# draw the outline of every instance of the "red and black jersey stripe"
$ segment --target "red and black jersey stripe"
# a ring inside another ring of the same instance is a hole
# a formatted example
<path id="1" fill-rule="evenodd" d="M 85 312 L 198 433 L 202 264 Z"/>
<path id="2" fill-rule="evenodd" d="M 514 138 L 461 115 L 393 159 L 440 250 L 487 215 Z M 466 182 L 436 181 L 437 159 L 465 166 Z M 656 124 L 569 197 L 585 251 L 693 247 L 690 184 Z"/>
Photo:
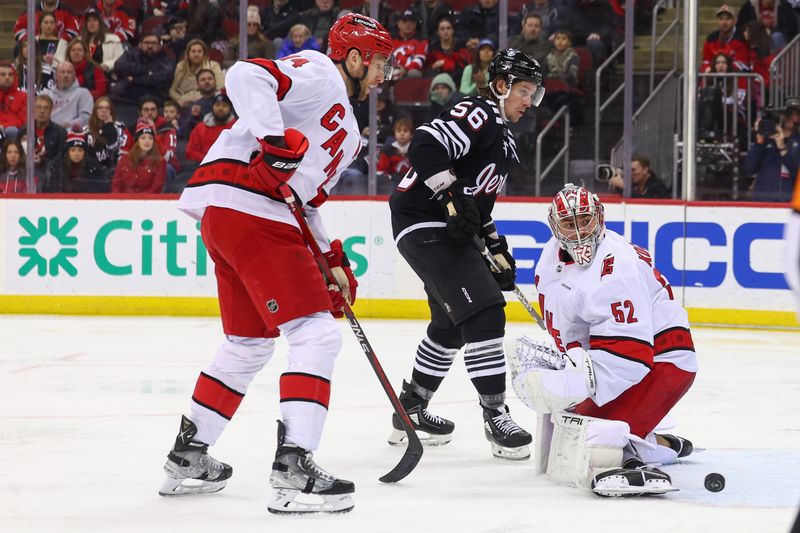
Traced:
<path id="1" fill-rule="evenodd" d="M 280 379 L 280 402 L 298 401 L 315 403 L 327 409 L 330 397 L 330 381 L 322 377 L 310 374 L 302 373 L 283 373 Z"/>
<path id="2" fill-rule="evenodd" d="M 681 327 L 673 327 L 664 330 L 655 335 L 654 341 L 655 349 L 655 354 L 657 355 L 677 350 L 695 351 L 692 336 L 689 329 Z"/>
<path id="3" fill-rule="evenodd" d="M 277 91 L 276 92 L 278 101 L 282 101 L 292 86 L 292 82 L 291 78 L 282 72 L 277 66 L 274 61 L 260 58 L 246 60 L 246 62 L 260 66 L 269 72 L 275 79 L 278 85 Z"/>
<path id="4" fill-rule="evenodd" d="M 245 395 L 229 387 L 218 379 L 201 372 L 196 384 L 192 399 L 196 403 L 218 414 L 228 420 L 230 420 L 238 408 L 244 396 Z"/>
<path id="5" fill-rule="evenodd" d="M 654 350 L 651 344 L 643 340 L 629 337 L 615 336 L 590 336 L 590 349 L 595 350 L 601 350 L 616 356 L 643 364 L 651 369 L 653 365 Z"/>

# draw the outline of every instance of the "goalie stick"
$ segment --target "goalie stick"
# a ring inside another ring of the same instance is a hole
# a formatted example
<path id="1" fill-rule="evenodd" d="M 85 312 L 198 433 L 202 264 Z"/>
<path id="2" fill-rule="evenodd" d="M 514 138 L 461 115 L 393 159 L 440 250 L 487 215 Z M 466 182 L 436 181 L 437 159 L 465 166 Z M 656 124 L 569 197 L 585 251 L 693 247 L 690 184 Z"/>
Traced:
<path id="1" fill-rule="evenodd" d="M 408 441 L 408 446 L 401 460 L 390 472 L 379 478 L 382 483 L 393 483 L 401 480 L 412 472 L 420 460 L 423 453 L 423 447 L 406 412 L 393 389 L 375 353 L 354 313 L 347 302 L 344 302 L 344 314 L 359 344 L 366 356 L 387 396 L 407 435 Z M 324 277 L 329 280 L 335 280 L 314 236 L 303 215 L 302 208 L 288 185 L 283 184 L 279 189 L 284 200 L 298 223 L 307 245 L 311 251 Z"/>

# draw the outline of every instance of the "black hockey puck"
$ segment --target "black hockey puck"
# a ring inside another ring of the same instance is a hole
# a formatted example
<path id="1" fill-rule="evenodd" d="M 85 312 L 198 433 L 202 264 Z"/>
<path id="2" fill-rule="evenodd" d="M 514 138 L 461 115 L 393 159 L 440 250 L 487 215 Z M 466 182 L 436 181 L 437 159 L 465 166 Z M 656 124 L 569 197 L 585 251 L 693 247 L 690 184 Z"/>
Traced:
<path id="1" fill-rule="evenodd" d="M 719 492 L 723 490 L 725 486 L 725 478 L 721 474 L 717 473 L 710 473 L 705 477 L 704 484 L 706 489 L 711 492 Z"/>

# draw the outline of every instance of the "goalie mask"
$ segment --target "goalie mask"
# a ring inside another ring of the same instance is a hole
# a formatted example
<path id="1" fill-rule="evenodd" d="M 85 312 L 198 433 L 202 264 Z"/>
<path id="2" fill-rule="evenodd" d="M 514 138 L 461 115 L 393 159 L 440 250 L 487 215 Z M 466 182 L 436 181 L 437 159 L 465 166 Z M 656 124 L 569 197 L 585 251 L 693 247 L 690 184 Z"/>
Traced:
<path id="1" fill-rule="evenodd" d="M 588 266 L 594 258 L 597 247 L 605 236 L 604 217 L 604 209 L 597 196 L 585 188 L 568 183 L 553 199 L 549 211 L 548 219 L 551 229 L 561 248 L 565 250 L 579 266 Z"/>

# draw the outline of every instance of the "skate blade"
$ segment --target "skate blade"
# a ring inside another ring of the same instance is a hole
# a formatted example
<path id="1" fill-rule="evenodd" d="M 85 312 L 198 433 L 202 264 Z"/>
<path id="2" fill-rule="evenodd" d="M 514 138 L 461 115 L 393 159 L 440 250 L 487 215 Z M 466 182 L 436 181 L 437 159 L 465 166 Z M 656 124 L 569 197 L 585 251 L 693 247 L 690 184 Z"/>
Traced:
<path id="1" fill-rule="evenodd" d="M 286 489 L 276 489 L 273 500 L 268 505 L 268 511 L 273 514 L 308 514 L 317 513 L 340 514 L 352 511 L 354 504 L 351 493 L 332 495 L 325 495 L 304 493 L 298 490 Z"/>
<path id="2" fill-rule="evenodd" d="M 515 461 L 521 461 L 529 459 L 531 455 L 530 448 L 527 444 L 516 448 L 504 447 L 492 442 L 491 441 L 492 453 L 496 458 Z"/>
<path id="3" fill-rule="evenodd" d="M 592 491 L 599 496 L 608 497 L 635 497 L 653 495 L 661 495 L 670 492 L 676 492 L 680 490 L 676 487 L 673 487 L 669 481 L 658 479 L 647 480 L 643 486 L 630 485 L 624 476 L 612 476 L 603 480 L 592 488 Z"/>
<path id="4" fill-rule="evenodd" d="M 425 446 L 442 446 L 448 444 L 452 439 L 452 434 L 440 435 L 429 434 L 423 431 L 415 431 L 421 443 Z M 402 430 L 393 430 L 388 439 L 389 445 L 397 447 L 407 447 L 408 443 L 407 434 Z"/>
<path id="5" fill-rule="evenodd" d="M 167 477 L 158 491 L 159 495 L 167 497 L 200 494 L 209 494 L 219 492 L 226 486 L 227 480 L 217 482 L 213 482 L 189 478 L 181 479 Z"/>

